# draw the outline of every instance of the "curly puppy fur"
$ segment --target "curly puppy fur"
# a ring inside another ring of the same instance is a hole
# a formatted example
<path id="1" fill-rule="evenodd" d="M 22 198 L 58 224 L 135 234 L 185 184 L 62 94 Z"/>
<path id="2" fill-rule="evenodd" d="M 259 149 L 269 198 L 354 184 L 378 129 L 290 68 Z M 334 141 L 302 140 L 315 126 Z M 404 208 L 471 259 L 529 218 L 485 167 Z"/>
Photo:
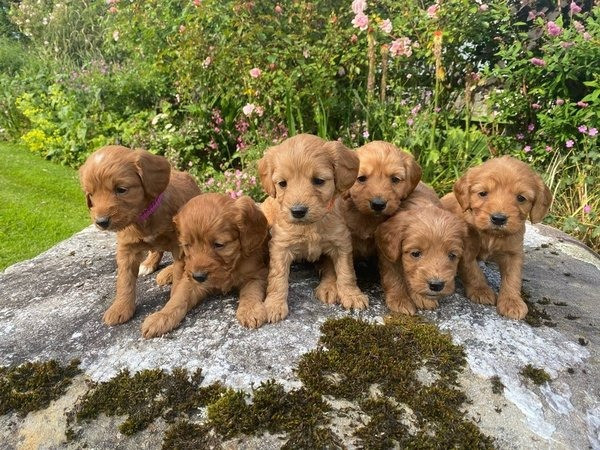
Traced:
<path id="1" fill-rule="evenodd" d="M 268 268 L 268 225 L 265 217 L 259 208 L 250 197 L 245 196 L 235 200 L 226 195 L 210 193 L 198 196 L 189 201 L 181 210 L 174 219 L 184 257 L 174 265 L 181 265 L 184 274 L 177 287 L 173 289 L 170 300 L 161 310 L 147 317 L 142 326 L 142 333 L 145 339 L 162 335 L 178 326 L 188 312 L 209 294 L 216 293 L 225 293 L 239 288 L 239 303 L 236 315 L 242 325 L 249 328 L 259 328 L 266 320 L 264 301 Z"/>
<path id="2" fill-rule="evenodd" d="M 261 184 L 270 197 L 263 203 L 262 208 L 271 226 L 270 265 L 265 305 L 268 320 L 273 323 L 284 319 L 288 313 L 287 297 L 289 272 L 292 261 L 302 259 L 315 262 L 322 255 L 328 255 L 332 260 L 336 277 L 336 292 L 332 295 L 317 288 L 316 295 L 321 301 L 329 303 L 338 298 L 343 307 L 361 309 L 368 306 L 368 298 L 357 286 L 353 267 L 351 237 L 340 210 L 333 207 L 336 197 L 350 188 L 356 179 L 359 163 L 357 155 L 338 141 L 325 141 L 317 136 L 302 134 L 288 139 L 278 145 L 268 149 L 258 165 Z"/>
<path id="3" fill-rule="evenodd" d="M 382 267 L 382 282 L 388 307 L 394 311 L 412 315 L 419 309 L 433 309 L 437 307 L 439 299 L 454 292 L 455 286 L 454 282 L 467 233 L 467 227 L 463 220 L 454 214 L 443 209 L 434 190 L 420 183 L 416 190 L 404 201 L 397 214 L 379 226 L 376 232 L 376 241 Z"/>
<path id="4" fill-rule="evenodd" d="M 171 251 L 175 260 L 179 259 L 180 253 L 174 225 L 172 221 L 175 214 L 189 199 L 199 194 L 200 190 L 191 176 L 185 173 L 173 170 L 166 159 L 143 150 L 133 150 L 120 146 L 105 146 L 91 154 L 79 172 L 81 185 L 85 193 L 88 208 L 93 221 L 101 229 L 117 232 L 117 276 L 116 297 L 104 315 L 104 322 L 108 325 L 115 325 L 128 321 L 133 315 L 135 310 L 136 282 L 144 255 L 150 250 L 146 263 L 151 271 L 155 270 L 164 251 Z M 156 211 L 144 221 L 139 217 L 162 192 L 162 200 Z M 174 280 L 178 280 L 181 273 L 174 273 Z"/>
<path id="5" fill-rule="evenodd" d="M 467 222 L 469 231 L 464 254 L 459 264 L 459 275 L 465 287 L 467 297 L 476 303 L 496 305 L 500 314 L 513 319 L 523 319 L 529 310 L 521 297 L 523 254 L 523 240 L 525 229 L 525 221 L 528 215 L 533 223 L 540 222 L 548 212 L 552 199 L 551 192 L 540 177 L 527 164 L 509 156 L 492 159 L 479 166 L 469 169 L 454 185 L 453 192 L 443 197 L 442 202 L 446 209 L 460 216 Z M 498 263 L 501 276 L 501 284 L 498 297 L 489 286 L 476 260 L 488 260 Z"/>
<path id="6" fill-rule="evenodd" d="M 374 141 L 359 148 L 355 152 L 359 159 L 359 169 L 357 179 L 348 192 L 336 200 L 336 208 L 339 208 L 351 233 L 354 259 L 363 259 L 375 256 L 377 252 L 374 237 L 377 227 L 397 212 L 403 202 L 415 189 L 421 178 L 421 168 L 410 153 L 401 150 L 390 143 L 379 141 Z M 332 296 L 336 296 L 336 281 L 333 263 L 325 256 L 322 261 L 320 290 Z M 388 266 L 380 263 L 380 270 L 385 271 Z M 329 302 L 336 302 L 333 297 Z M 382 278 L 386 278 L 386 274 L 382 274 Z"/>

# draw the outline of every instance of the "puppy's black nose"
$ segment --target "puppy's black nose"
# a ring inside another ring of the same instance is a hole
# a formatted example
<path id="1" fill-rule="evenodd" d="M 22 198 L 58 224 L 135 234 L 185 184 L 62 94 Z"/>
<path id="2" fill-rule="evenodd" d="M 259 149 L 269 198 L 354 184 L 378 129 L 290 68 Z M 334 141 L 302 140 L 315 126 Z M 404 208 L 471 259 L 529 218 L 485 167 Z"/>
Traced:
<path id="1" fill-rule="evenodd" d="M 209 275 L 205 272 L 195 272 L 191 274 L 194 280 L 200 283 L 205 282 L 208 276 Z"/>
<path id="2" fill-rule="evenodd" d="M 290 208 L 291 213 L 294 218 L 304 218 L 308 211 L 308 207 L 307 207 L 303 205 L 295 205 Z"/>
<path id="3" fill-rule="evenodd" d="M 371 200 L 370 201 L 370 206 L 372 210 L 377 211 L 381 211 L 385 209 L 388 202 L 380 197 L 376 197 Z"/>
<path id="4" fill-rule="evenodd" d="M 430 280 L 432 281 L 428 281 L 429 289 L 434 292 L 438 292 L 442 291 L 445 285 L 445 282 L 438 280 Z"/>
<path id="5" fill-rule="evenodd" d="M 507 220 L 507 216 L 501 213 L 492 213 L 490 217 L 491 222 L 495 225 L 500 226 L 506 224 Z"/>
<path id="6" fill-rule="evenodd" d="M 110 223 L 110 219 L 107 217 L 97 217 L 95 220 L 95 224 L 101 228 L 103 229 L 107 229 Z"/>

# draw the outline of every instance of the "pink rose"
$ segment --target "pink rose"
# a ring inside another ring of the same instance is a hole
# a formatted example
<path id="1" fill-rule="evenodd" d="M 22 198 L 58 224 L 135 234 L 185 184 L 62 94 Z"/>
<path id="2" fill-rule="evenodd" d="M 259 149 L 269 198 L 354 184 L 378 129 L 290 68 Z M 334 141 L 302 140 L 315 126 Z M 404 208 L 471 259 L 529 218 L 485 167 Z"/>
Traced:
<path id="1" fill-rule="evenodd" d="M 358 28 L 362 31 L 367 30 L 369 21 L 367 16 L 362 13 L 358 13 L 354 18 L 351 23 L 352 23 L 354 27 Z"/>
<path id="2" fill-rule="evenodd" d="M 260 77 L 262 73 L 261 69 L 254 67 L 256 68 L 251 69 L 249 72 L 251 76 L 251 77 L 256 78 Z"/>
<path id="3" fill-rule="evenodd" d="M 429 18 L 436 18 L 439 7 L 437 4 L 432 4 L 434 5 L 429 6 L 426 11 Z"/>
<path id="4" fill-rule="evenodd" d="M 403 56 L 410 57 L 412 54 L 411 41 L 408 37 L 403 37 L 393 41 L 391 45 L 389 50 L 392 57 Z"/>
<path id="5" fill-rule="evenodd" d="M 392 24 L 390 20 L 388 18 L 380 23 L 380 26 L 381 30 L 388 34 L 392 31 Z"/>
<path id="6" fill-rule="evenodd" d="M 365 9 L 367 8 L 367 4 L 365 0 L 354 0 L 352 3 L 352 10 L 356 16 L 357 15 L 364 14 Z"/>

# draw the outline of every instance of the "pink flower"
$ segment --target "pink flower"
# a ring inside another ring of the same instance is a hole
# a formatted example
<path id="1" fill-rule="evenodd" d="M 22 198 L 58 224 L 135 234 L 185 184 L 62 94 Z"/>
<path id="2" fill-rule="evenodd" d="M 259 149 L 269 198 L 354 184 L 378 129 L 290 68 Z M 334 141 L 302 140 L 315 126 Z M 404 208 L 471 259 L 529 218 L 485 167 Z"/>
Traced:
<path id="1" fill-rule="evenodd" d="M 572 148 L 574 145 L 574 141 L 572 140 L 567 140 L 565 144 L 566 148 Z"/>
<path id="2" fill-rule="evenodd" d="M 535 19 L 537 15 L 536 11 L 532 10 L 530 12 L 529 10 L 528 16 L 528 20 L 533 20 Z"/>
<path id="3" fill-rule="evenodd" d="M 353 0 L 352 5 L 352 10 L 356 16 L 357 15 L 364 14 L 364 12 L 367 7 L 367 2 L 364 0 Z"/>
<path id="4" fill-rule="evenodd" d="M 350 42 L 353 44 L 357 43 L 358 39 L 358 37 L 354 34 L 353 34 L 350 39 Z"/>
<path id="5" fill-rule="evenodd" d="M 201 5 L 201 0 L 193 0 L 194 7 L 195 6 L 197 7 Z"/>
<path id="6" fill-rule="evenodd" d="M 365 130 L 362 134 L 363 138 L 368 139 L 370 135 L 368 130 Z"/>
<path id="7" fill-rule="evenodd" d="M 523 148 L 524 153 L 525 152 L 526 153 L 531 152 L 531 146 L 527 145 Z"/>
<path id="8" fill-rule="evenodd" d="M 261 69 L 255 67 L 249 71 L 251 77 L 256 78 L 260 77 L 262 73 Z"/>
<path id="9" fill-rule="evenodd" d="M 580 102 L 577 102 L 577 106 L 582 107 L 580 108 L 584 108 L 588 107 L 588 103 L 582 101 L 578 101 Z"/>
<path id="10" fill-rule="evenodd" d="M 533 130 L 534 132 L 535 127 L 536 126 L 532 123 L 531 122 L 528 126 L 528 131 L 532 132 Z"/>
<path id="11" fill-rule="evenodd" d="M 534 57 L 533 59 L 532 57 L 530 61 L 533 65 L 538 66 L 545 66 L 546 64 L 546 63 L 543 59 Z"/>
<path id="12" fill-rule="evenodd" d="M 414 124 L 414 120 L 412 118 L 408 118 L 410 119 L 407 119 L 406 123 L 410 126 L 412 126 Z"/>
<path id="13" fill-rule="evenodd" d="M 589 127 L 588 134 L 589 136 L 593 137 L 597 135 L 598 133 L 598 129 L 594 127 L 590 128 Z"/>
<path id="14" fill-rule="evenodd" d="M 541 109 L 541 105 L 538 103 L 534 103 L 531 105 L 533 109 L 537 110 Z"/>
<path id="15" fill-rule="evenodd" d="M 570 4 L 570 12 L 573 14 L 577 14 L 581 12 L 582 10 L 573 0 Z"/>
<path id="16" fill-rule="evenodd" d="M 208 179 L 205 184 L 208 186 L 209 186 L 213 185 L 215 181 L 213 177 L 212 177 Z"/>
<path id="17" fill-rule="evenodd" d="M 520 140 L 524 139 L 524 135 L 521 133 L 519 133 L 516 135 L 516 139 L 519 140 Z"/>
<path id="18" fill-rule="evenodd" d="M 392 31 L 392 24 L 390 20 L 388 19 L 386 19 L 380 23 L 380 26 L 381 30 L 388 34 Z"/>
<path id="19" fill-rule="evenodd" d="M 421 105 L 419 104 L 416 105 L 416 106 L 411 109 L 411 114 L 414 115 L 415 115 L 419 113 L 421 109 Z"/>
<path id="20" fill-rule="evenodd" d="M 573 23 L 574 28 L 580 33 L 583 33 L 585 30 L 585 26 L 578 21 L 574 20 Z"/>
<path id="21" fill-rule="evenodd" d="M 118 10 L 115 6 L 111 6 L 108 11 L 109 13 L 114 14 L 118 12 Z"/>
<path id="22" fill-rule="evenodd" d="M 281 6 L 278 4 L 277 4 L 274 9 L 274 11 L 278 14 L 282 14 L 283 10 Z"/>
<path id="23" fill-rule="evenodd" d="M 588 41 L 586 40 L 591 40 L 592 37 L 590 33 L 586 31 L 586 32 L 583 33 L 582 36 L 584 39 L 584 40 Z"/>
<path id="24" fill-rule="evenodd" d="M 429 18 L 436 18 L 439 7 L 437 4 L 432 4 L 434 5 L 429 6 L 426 11 Z"/>
<path id="25" fill-rule="evenodd" d="M 207 68 L 212 62 L 212 58 L 209 56 L 207 56 L 203 62 L 202 64 L 203 68 Z"/>
<path id="26" fill-rule="evenodd" d="M 578 131 L 581 133 L 586 133 L 588 130 L 586 125 L 582 125 L 578 127 Z"/>
<path id="27" fill-rule="evenodd" d="M 211 138 L 211 140 L 208 145 L 211 149 L 216 150 L 218 147 L 218 145 L 214 139 L 215 138 Z"/>
<path id="28" fill-rule="evenodd" d="M 552 21 L 547 22 L 547 30 L 549 35 L 552 36 L 557 36 L 561 34 L 562 32 L 562 28 Z"/>
<path id="29" fill-rule="evenodd" d="M 550 152 L 552 151 L 552 147 L 550 146 L 546 146 L 545 148 L 546 152 Z"/>
<path id="30" fill-rule="evenodd" d="M 487 11 L 489 8 L 490 7 L 486 4 L 482 4 L 479 6 L 479 10 L 483 12 Z"/>
<path id="31" fill-rule="evenodd" d="M 394 40 L 392 43 L 389 50 L 390 53 L 393 57 L 402 56 L 410 57 L 412 55 L 411 40 L 406 37 L 405 37 Z"/>
<path id="32" fill-rule="evenodd" d="M 591 206 L 588 204 L 587 204 L 583 207 L 583 211 L 585 214 L 589 214 L 592 210 Z"/>
<path id="33" fill-rule="evenodd" d="M 367 30 L 369 21 L 367 16 L 362 13 L 358 13 L 354 18 L 351 23 L 352 23 L 354 27 L 358 28 L 362 31 Z"/>
<path id="34" fill-rule="evenodd" d="M 560 44 L 562 48 L 567 49 L 575 45 L 575 43 L 571 41 L 564 41 Z"/>
<path id="35" fill-rule="evenodd" d="M 566 102 L 563 99 L 559 98 L 557 98 L 556 101 L 556 105 L 560 106 L 564 104 Z"/>
<path id="36" fill-rule="evenodd" d="M 247 103 L 242 109 L 243 113 L 247 116 L 249 116 L 254 112 L 256 108 L 254 104 L 250 103 Z"/>
<path id="37" fill-rule="evenodd" d="M 262 117 L 264 113 L 264 111 L 263 107 L 259 106 L 256 106 L 255 109 L 255 111 L 259 117 Z"/>
<path id="38" fill-rule="evenodd" d="M 186 28 L 185 25 L 180 25 L 179 30 L 180 33 L 184 33 Z"/>

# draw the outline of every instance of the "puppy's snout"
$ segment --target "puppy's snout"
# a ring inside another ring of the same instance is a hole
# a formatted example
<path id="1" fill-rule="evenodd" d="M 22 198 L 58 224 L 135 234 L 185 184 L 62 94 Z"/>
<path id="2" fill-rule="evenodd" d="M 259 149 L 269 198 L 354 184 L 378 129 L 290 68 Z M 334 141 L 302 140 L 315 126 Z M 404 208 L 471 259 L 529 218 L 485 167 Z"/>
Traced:
<path id="1" fill-rule="evenodd" d="M 307 207 L 303 205 L 295 205 L 290 208 L 290 209 L 292 216 L 299 219 L 305 217 L 308 211 L 308 207 Z"/>
<path id="2" fill-rule="evenodd" d="M 197 282 L 201 283 L 205 281 L 208 277 L 208 273 L 206 272 L 193 272 L 192 274 L 192 278 Z"/>
<path id="3" fill-rule="evenodd" d="M 445 283 L 446 282 L 435 279 L 437 280 L 429 280 L 428 283 L 429 289 L 434 292 L 438 292 L 442 291 L 445 285 Z"/>
<path id="4" fill-rule="evenodd" d="M 103 229 L 107 229 L 108 228 L 110 224 L 110 220 L 108 217 L 104 216 L 100 217 L 97 217 L 95 220 L 95 224 L 99 227 Z"/>
<path id="5" fill-rule="evenodd" d="M 377 211 L 382 211 L 386 208 L 387 202 L 386 200 L 380 197 L 376 197 L 370 200 L 370 206 L 372 210 Z"/>
<path id="6" fill-rule="evenodd" d="M 499 213 L 492 213 L 490 217 L 492 224 L 499 226 L 505 225 L 507 221 L 507 217 L 505 214 Z"/>

